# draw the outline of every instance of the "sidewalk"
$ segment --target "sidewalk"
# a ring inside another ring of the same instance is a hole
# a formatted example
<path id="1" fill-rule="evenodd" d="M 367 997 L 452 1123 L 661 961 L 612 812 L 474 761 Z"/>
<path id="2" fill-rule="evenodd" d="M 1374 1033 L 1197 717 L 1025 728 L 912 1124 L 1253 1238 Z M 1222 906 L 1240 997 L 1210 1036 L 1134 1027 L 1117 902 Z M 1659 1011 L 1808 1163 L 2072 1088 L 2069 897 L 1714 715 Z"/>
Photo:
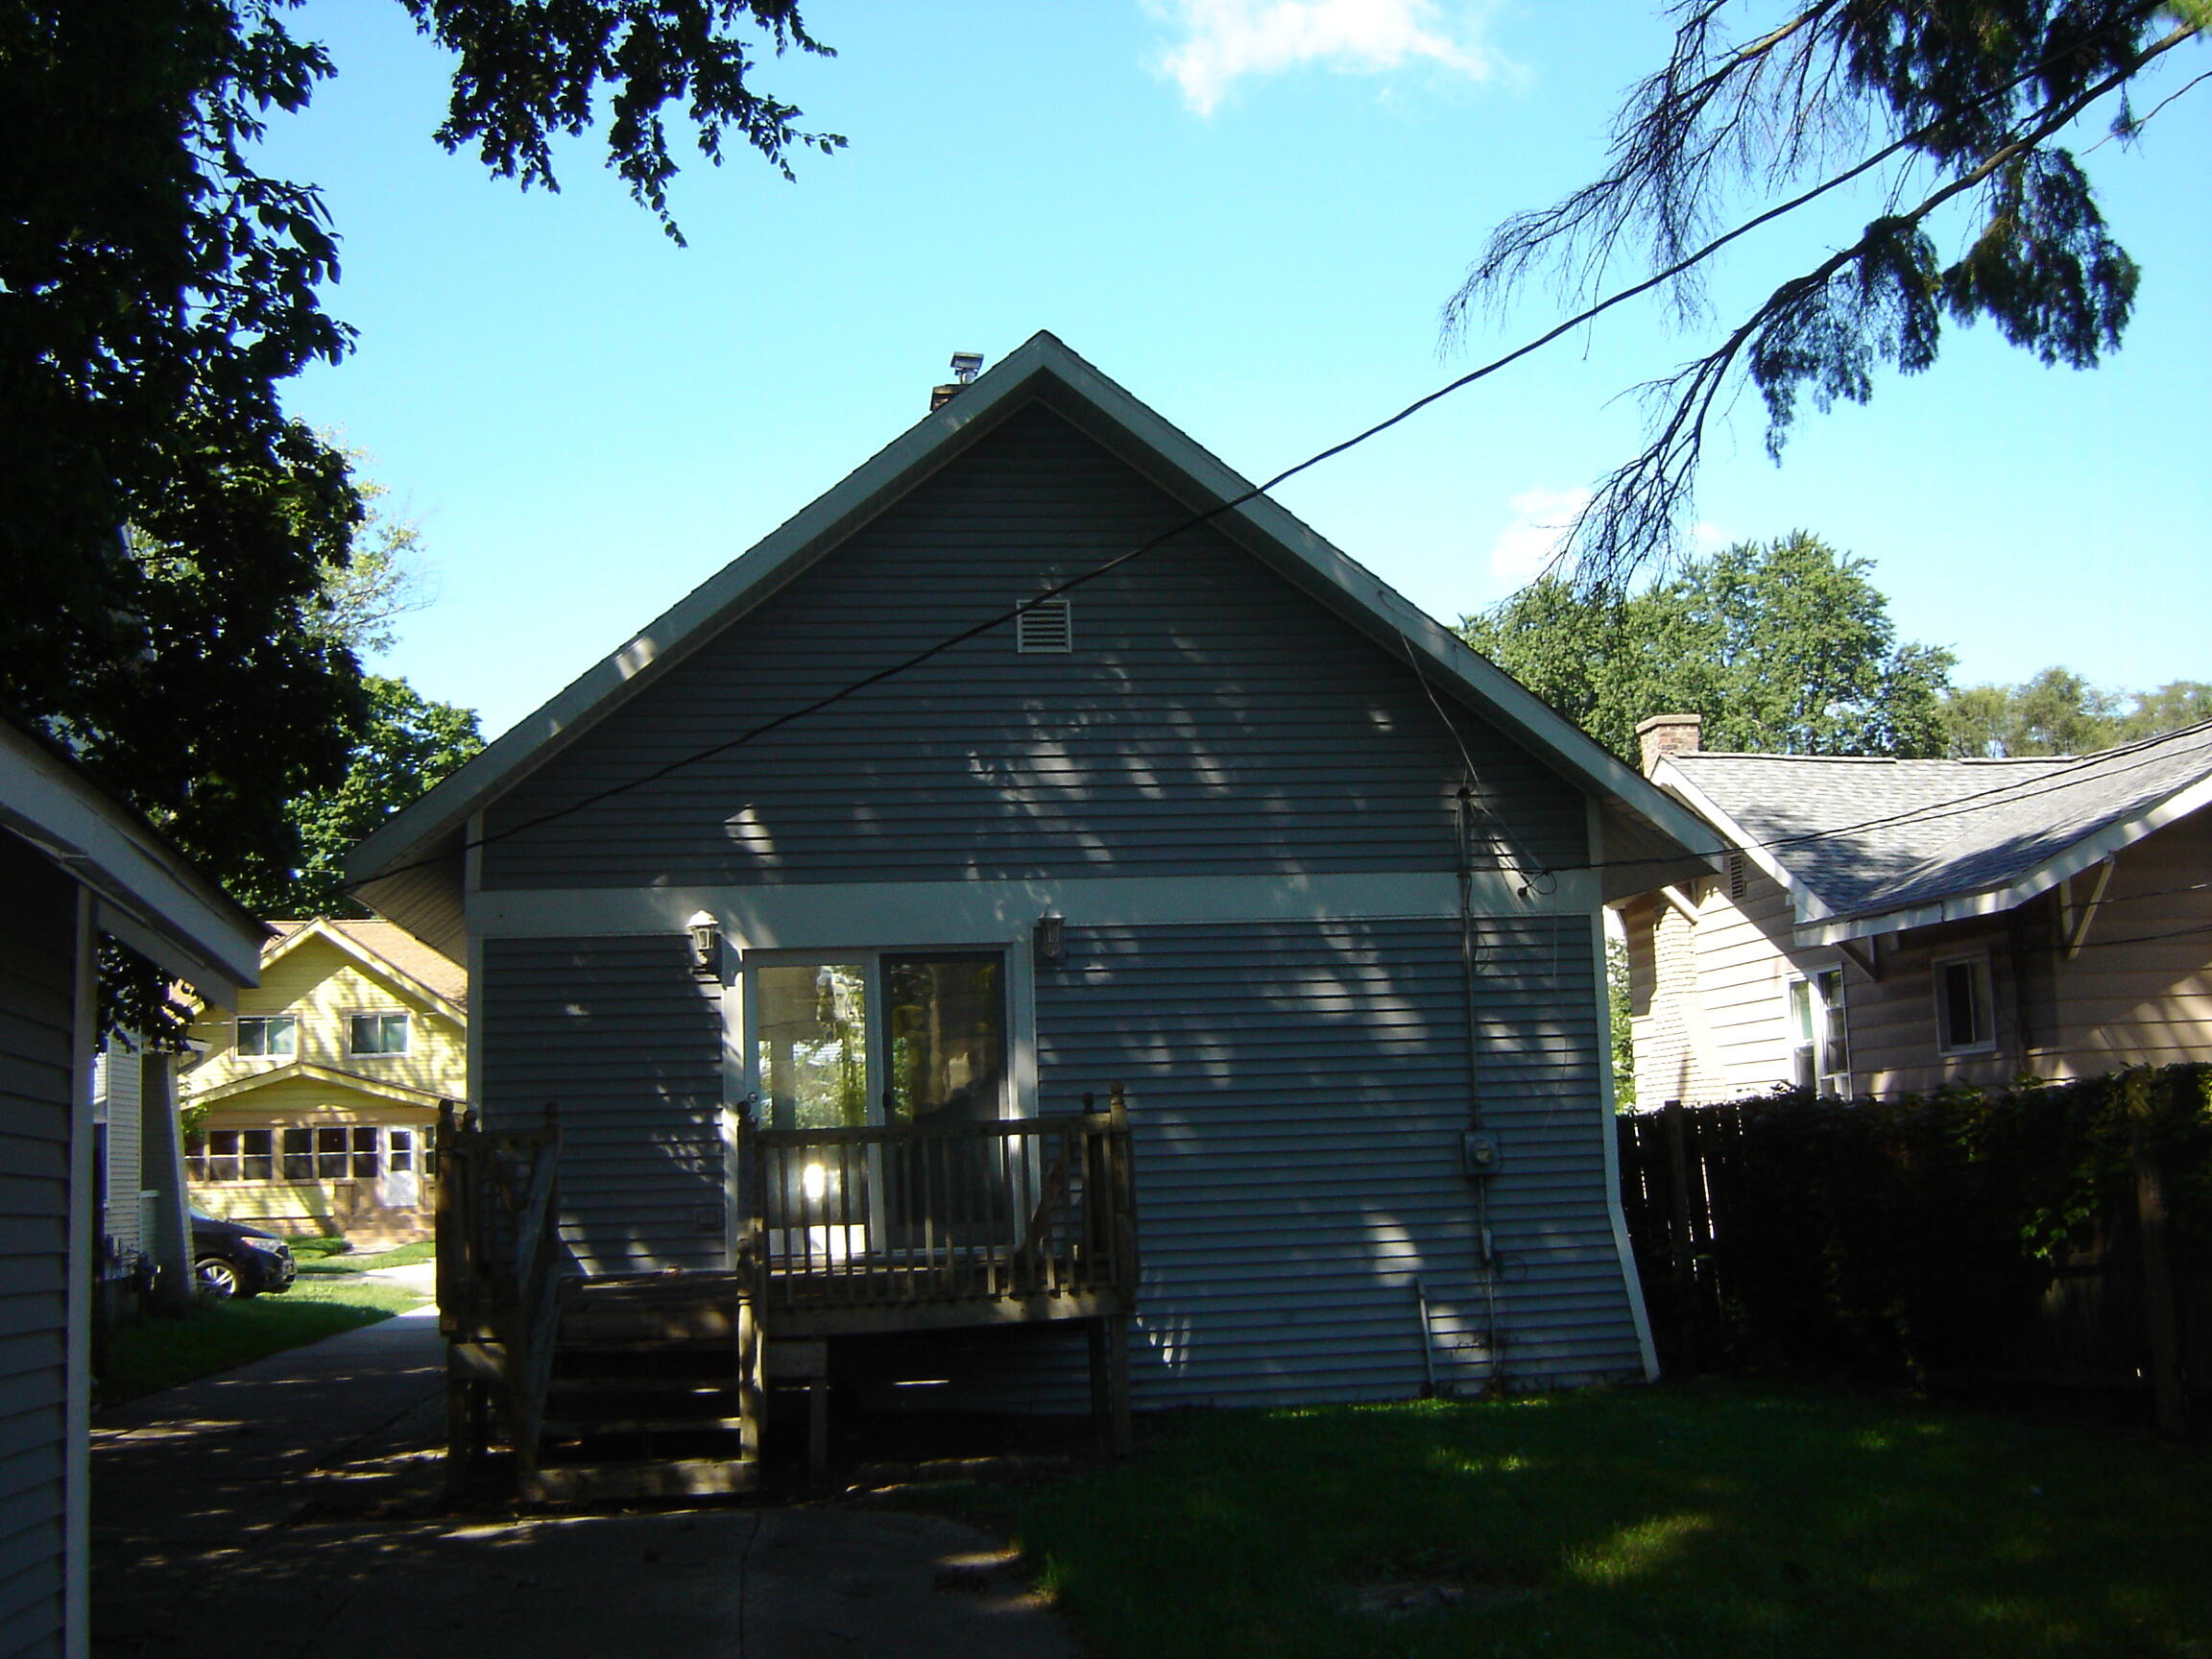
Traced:
<path id="1" fill-rule="evenodd" d="M 1072 1659 L 1076 1649 L 1062 1623 L 1014 1578 L 996 1541 L 950 1521 L 868 1510 L 757 1507 L 545 1516 L 495 1521 L 441 1516 L 444 1356 L 432 1310 L 425 1309 L 100 1413 L 93 1430 L 93 1651 L 102 1659 L 476 1659 L 515 1652 L 540 1659 L 873 1656 L 960 1659 Z"/>

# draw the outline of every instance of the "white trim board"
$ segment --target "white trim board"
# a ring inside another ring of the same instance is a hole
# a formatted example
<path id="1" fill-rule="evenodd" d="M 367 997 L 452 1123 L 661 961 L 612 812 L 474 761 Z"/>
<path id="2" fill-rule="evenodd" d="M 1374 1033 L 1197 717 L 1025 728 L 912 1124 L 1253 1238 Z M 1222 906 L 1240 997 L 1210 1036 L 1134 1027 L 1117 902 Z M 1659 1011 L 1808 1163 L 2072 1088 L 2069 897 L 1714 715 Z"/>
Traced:
<path id="1" fill-rule="evenodd" d="M 101 791 L 78 767 L 25 733 L 0 720 L 0 827 L 23 836 L 96 897 L 95 927 L 121 940 L 214 1003 L 234 1004 L 238 987 L 257 984 L 260 948 L 266 929 L 163 842 L 144 820 Z"/>
<path id="2" fill-rule="evenodd" d="M 1227 925 L 1274 921 L 1369 920 L 1414 917 L 1458 917 L 1459 877 L 1443 871 L 1294 877 L 1172 877 L 979 881 L 792 884 L 777 886 L 479 891 L 469 896 L 470 938 L 551 938 L 682 932 L 694 912 L 714 914 L 729 936 L 746 949 L 813 949 L 916 941 L 943 944 L 1002 942 L 1051 910 L 1074 926 Z M 1553 878 L 1554 891 L 1524 898 L 1518 882 L 1494 872 L 1477 874 L 1471 899 L 1476 915 L 1501 918 L 1592 913 L 1599 907 L 1598 883 L 1592 872 L 1565 873 Z"/>

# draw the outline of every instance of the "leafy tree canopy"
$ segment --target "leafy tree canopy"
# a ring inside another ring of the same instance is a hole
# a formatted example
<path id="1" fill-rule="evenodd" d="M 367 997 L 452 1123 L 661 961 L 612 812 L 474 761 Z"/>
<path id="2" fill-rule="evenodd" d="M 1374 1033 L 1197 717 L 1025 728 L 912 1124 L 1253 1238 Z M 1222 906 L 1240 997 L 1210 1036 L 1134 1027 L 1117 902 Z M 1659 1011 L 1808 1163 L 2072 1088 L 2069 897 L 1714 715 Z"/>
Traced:
<path id="1" fill-rule="evenodd" d="M 1848 246 L 1814 257 L 1743 318 L 1727 323 L 1716 347 L 1649 389 L 1654 415 L 1648 446 L 1604 480 L 1574 528 L 1576 571 L 1587 588 L 1619 587 L 1647 559 L 1676 555 L 1706 428 L 1725 394 L 1746 376 L 1766 403 L 1768 450 L 1777 457 L 1803 397 L 1824 410 L 1838 398 L 1865 402 L 1879 364 L 1916 373 L 1935 364 L 1944 325 L 1984 320 L 2048 364 L 2086 368 L 2119 345 L 2137 293 L 2138 267 L 2107 230 L 2086 170 L 2060 139 L 2080 117 L 2108 110 L 2115 132 L 2130 138 L 2158 109 L 2136 110 L 2128 93 L 2147 67 L 2212 25 L 2212 0 L 1802 0 L 1782 9 L 1742 0 L 1675 0 L 1676 34 L 1668 62 L 1632 91 L 1616 119 L 1609 168 L 1555 205 L 1504 222 L 1445 309 L 1448 334 L 1539 273 L 1551 272 L 1573 298 L 1594 297 L 1623 264 L 1639 264 L 1690 324 L 1706 322 L 1704 261 L 1740 231 L 1719 232 L 1739 213 L 1743 228 L 1791 214 L 1830 191 L 1863 180 L 1887 207 Z M 1960 222 L 1964 234 L 1947 256 L 1934 238 Z"/>
<path id="2" fill-rule="evenodd" d="M 284 880 L 265 880 L 237 894 L 261 915 L 360 917 L 368 913 L 346 889 L 342 861 L 351 847 L 394 813 L 413 801 L 484 748 L 475 711 L 421 697 L 404 680 L 370 676 L 365 683 L 370 716 L 353 742 L 345 779 L 335 787 L 305 792 L 287 804 L 287 815 L 298 829 L 302 851 L 301 866 Z"/>
<path id="3" fill-rule="evenodd" d="M 340 786 L 373 709 L 350 641 L 327 613 L 352 559 L 362 504 L 342 451 L 283 413 L 278 389 L 308 363 L 342 359 L 353 336 L 321 308 L 319 290 L 339 276 L 338 243 L 316 189 L 258 173 L 253 146 L 272 111 L 300 112 L 334 66 L 322 47 L 286 28 L 297 0 L 0 0 L 0 697 L 72 746 L 93 769 L 224 878 L 255 892 L 298 863 L 293 797 Z M 711 160 L 733 130 L 772 165 L 843 140 L 800 129 L 800 112 L 754 87 L 755 41 L 819 52 L 791 0 L 576 0 L 518 7 L 508 0 L 400 0 L 421 31 L 458 57 L 448 118 L 434 136 L 450 150 L 471 145 L 493 172 L 553 188 L 550 138 L 582 132 L 605 103 L 609 162 L 673 236 L 666 186 L 675 170 L 664 110 L 674 103 Z"/>
<path id="4" fill-rule="evenodd" d="M 2177 680 L 2150 692 L 2125 693 L 2098 687 L 2068 668 L 2054 665 L 2018 685 L 1982 685 L 1949 689 L 1942 708 L 1947 753 L 1960 757 L 2018 757 L 2089 753 L 2212 719 L 2212 684 Z"/>
<path id="5" fill-rule="evenodd" d="M 1462 637 L 1615 754 L 1634 764 L 1637 723 L 1663 711 L 1699 713 L 1708 749 L 1802 754 L 1927 756 L 1943 750 L 1942 694 L 1954 658 L 1945 648 L 1898 641 L 1886 598 L 1868 578 L 1869 562 L 1839 552 L 1800 530 L 1767 543 L 1743 542 L 1686 565 L 1678 576 L 1624 597 L 1582 593 L 1562 577 L 1546 577 L 1491 611 L 1462 620 Z"/>

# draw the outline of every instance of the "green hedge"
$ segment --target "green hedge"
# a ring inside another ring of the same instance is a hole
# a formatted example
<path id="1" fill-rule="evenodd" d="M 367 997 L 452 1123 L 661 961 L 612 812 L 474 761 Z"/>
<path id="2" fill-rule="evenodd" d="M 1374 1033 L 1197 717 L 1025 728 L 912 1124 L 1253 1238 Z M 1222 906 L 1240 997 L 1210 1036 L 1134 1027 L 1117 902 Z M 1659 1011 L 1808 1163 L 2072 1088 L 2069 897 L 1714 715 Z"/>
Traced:
<path id="1" fill-rule="evenodd" d="M 2013 1371 L 2051 1363 L 2054 1345 L 2102 1343 L 2099 1357 L 2067 1361 L 2110 1374 L 2128 1375 L 2130 1329 L 2141 1324 L 2114 1300 L 2135 1296 L 2137 1144 L 2153 1157 L 2165 1189 L 2170 1250 L 2186 1266 L 2212 1259 L 2212 1065 L 2185 1065 L 2076 1082 L 1842 1102 L 1790 1094 L 1740 1105 L 1741 1136 L 1721 1137 L 1709 1170 L 1713 1215 L 1712 1269 L 1720 1296 L 1719 1354 L 1730 1361 L 1914 1382 L 1943 1371 Z M 2097 1280 L 2096 1295 L 2055 1312 L 2054 1284 Z"/>

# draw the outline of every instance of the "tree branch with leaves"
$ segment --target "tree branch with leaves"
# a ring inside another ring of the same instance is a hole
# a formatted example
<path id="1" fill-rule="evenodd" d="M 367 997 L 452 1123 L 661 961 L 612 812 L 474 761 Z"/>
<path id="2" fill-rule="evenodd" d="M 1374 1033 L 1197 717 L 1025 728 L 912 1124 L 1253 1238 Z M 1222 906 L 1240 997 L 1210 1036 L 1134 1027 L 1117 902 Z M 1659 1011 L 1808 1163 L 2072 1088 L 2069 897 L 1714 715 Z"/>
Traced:
<path id="1" fill-rule="evenodd" d="M 1892 206 L 1852 241 L 1779 285 L 1709 351 L 1641 390 L 1652 412 L 1649 443 L 1600 483 L 1565 543 L 1578 584 L 1592 590 L 1622 587 L 1643 565 L 1677 559 L 1706 437 L 1723 397 L 1747 380 L 1766 403 L 1767 450 L 1777 461 L 1803 395 L 1819 409 L 1870 398 L 1877 364 L 1919 373 L 1936 362 L 1944 324 L 1991 320 L 2010 342 L 2050 364 L 2087 369 L 2120 345 L 2138 290 L 2138 268 L 2107 230 L 2087 174 L 2058 138 L 2096 106 L 2118 95 L 2114 132 L 2131 137 L 2141 125 L 2126 99 L 2149 66 L 2203 32 L 2212 0 L 1818 0 L 1744 41 L 1721 27 L 1743 0 L 1684 0 L 1669 62 L 1633 93 L 1617 127 L 1608 171 L 1557 204 L 1503 224 L 1444 311 L 1447 338 L 1464 333 L 1472 317 L 1548 271 L 1571 299 L 1597 295 L 1619 263 L 1639 258 L 1649 272 L 1630 292 L 1663 291 L 1678 319 L 1694 325 L 1710 317 L 1707 277 L 1715 256 L 1748 234 L 1864 180 L 1880 180 Z M 1962 200 L 1975 210 L 1975 230 L 1948 265 L 1936 252 L 1930 223 Z M 1782 199 L 1716 234 L 1739 190 Z"/>

